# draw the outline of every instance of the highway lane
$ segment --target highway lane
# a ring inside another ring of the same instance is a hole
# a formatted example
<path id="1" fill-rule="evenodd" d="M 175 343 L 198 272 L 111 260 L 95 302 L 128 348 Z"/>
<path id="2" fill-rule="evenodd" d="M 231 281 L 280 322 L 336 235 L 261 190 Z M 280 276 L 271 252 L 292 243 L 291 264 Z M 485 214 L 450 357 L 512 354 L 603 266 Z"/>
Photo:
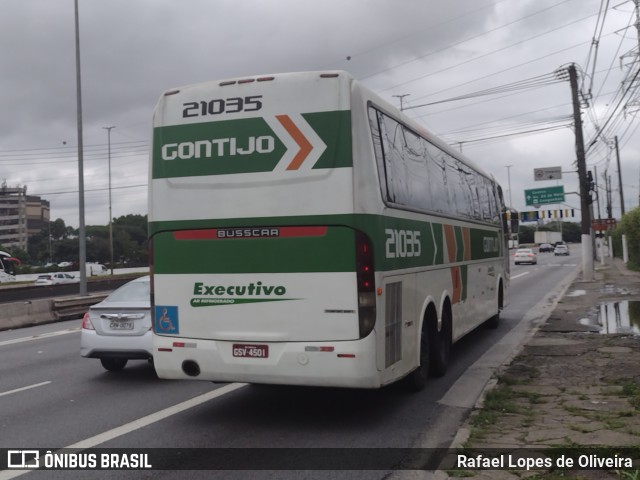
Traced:
<path id="1" fill-rule="evenodd" d="M 14 343 L 16 338 L 27 338 L 35 333 L 57 331 L 79 327 L 79 321 L 0 333 L 0 424 L 3 432 L 0 441 L 2 447 L 65 447 L 84 441 L 99 447 L 177 447 L 181 448 L 224 447 L 416 447 L 432 441 L 446 446 L 470 409 L 442 401 L 459 378 L 464 384 L 465 374 L 483 354 L 512 331 L 525 318 L 537 318 L 531 313 L 543 297 L 570 277 L 579 263 L 579 246 L 573 246 L 571 257 L 555 257 L 551 254 L 540 254 L 538 265 L 512 266 L 511 305 L 503 312 L 501 326 L 495 330 L 480 328 L 454 346 L 450 371 L 444 378 L 432 379 L 427 389 L 417 394 L 408 394 L 398 386 L 372 391 L 256 386 L 242 386 L 226 394 L 227 386 L 201 382 L 170 382 L 157 380 L 151 367 L 142 361 L 116 375 L 103 371 L 98 361 L 79 358 L 79 332 L 75 332 Z M 384 478 L 388 473 L 333 472 L 332 477 L 355 478 Z M 194 478 L 192 472 L 154 472 L 154 478 Z M 293 472 L 262 472 L 259 478 L 300 478 Z M 246 478 L 246 472 L 224 472 L 219 478 Z M 104 478 L 104 473 L 83 472 L 82 478 Z M 128 478 L 126 472 L 109 472 L 109 478 Z M 217 398 L 201 397 L 217 390 L 225 393 Z M 192 406 L 181 403 L 194 398 L 202 402 Z M 326 471 L 305 478 L 327 478 Z M 68 478 L 69 472 L 61 472 L 60 478 Z M 43 476 L 40 472 L 29 476 Z"/>

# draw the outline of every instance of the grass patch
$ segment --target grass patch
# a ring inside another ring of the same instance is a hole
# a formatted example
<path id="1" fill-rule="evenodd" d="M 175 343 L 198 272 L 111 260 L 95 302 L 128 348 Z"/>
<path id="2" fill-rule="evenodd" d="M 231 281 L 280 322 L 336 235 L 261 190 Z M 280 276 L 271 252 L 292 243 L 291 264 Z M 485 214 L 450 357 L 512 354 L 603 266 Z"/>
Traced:
<path id="1" fill-rule="evenodd" d="M 522 363 L 514 363 L 506 372 L 498 376 L 499 383 L 507 386 L 520 385 L 525 385 L 530 384 L 533 379 L 539 377 L 540 373 L 539 369 Z"/>
<path id="2" fill-rule="evenodd" d="M 483 406 L 471 420 L 471 424 L 476 427 L 483 427 L 489 425 L 495 425 L 501 414 L 508 413 L 521 413 L 521 410 L 515 401 L 516 395 L 514 391 L 508 386 L 501 385 L 488 392 L 484 400 Z"/>
<path id="3" fill-rule="evenodd" d="M 623 379 L 625 380 L 617 380 L 616 384 L 622 387 L 620 394 L 623 396 L 627 397 L 629 402 L 636 410 L 640 410 L 640 384 L 632 380 Z"/>
<path id="4" fill-rule="evenodd" d="M 515 392 L 508 386 L 501 385 L 488 392 L 485 398 L 483 409 L 503 413 L 518 413 L 519 410 L 517 405 L 514 400 L 516 396 Z"/>

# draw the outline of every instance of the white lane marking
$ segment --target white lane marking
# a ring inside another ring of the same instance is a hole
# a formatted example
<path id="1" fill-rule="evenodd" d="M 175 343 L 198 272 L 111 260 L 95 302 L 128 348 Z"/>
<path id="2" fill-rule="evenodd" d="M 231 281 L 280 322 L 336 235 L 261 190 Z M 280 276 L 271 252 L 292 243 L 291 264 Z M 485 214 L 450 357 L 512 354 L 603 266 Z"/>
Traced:
<path id="1" fill-rule="evenodd" d="M 530 271 L 525 271 L 527 272 L 524 272 L 514 276 L 511 276 L 511 280 L 513 280 L 515 279 L 531 273 Z"/>
<path id="2" fill-rule="evenodd" d="M 139 419 L 94 436 L 63 448 L 66 449 L 77 449 L 81 450 L 91 448 L 108 441 L 152 424 L 181 412 L 197 406 L 246 386 L 246 383 L 233 383 L 212 391 L 146 416 Z M 0 472 L 0 480 L 9 480 L 30 472 L 32 470 L 5 470 Z"/>
<path id="3" fill-rule="evenodd" d="M 0 392 L 0 397 L 12 394 L 31 389 L 50 384 L 53 382 L 49 381 L 46 381 L 40 383 L 27 386 L 8 391 L 4 392 Z"/>
<path id="4" fill-rule="evenodd" d="M 75 333 L 80 331 L 80 327 L 75 328 L 35 335 L 28 337 L 23 337 L 10 340 L 0 341 L 0 346 L 2 346 L 20 343 L 47 338 L 49 338 L 68 334 Z"/>
<path id="5" fill-rule="evenodd" d="M 88 449 L 123 435 L 152 424 L 181 412 L 197 406 L 246 386 L 246 383 L 233 383 L 212 391 L 146 416 L 129 423 L 68 446 L 63 448 Z"/>

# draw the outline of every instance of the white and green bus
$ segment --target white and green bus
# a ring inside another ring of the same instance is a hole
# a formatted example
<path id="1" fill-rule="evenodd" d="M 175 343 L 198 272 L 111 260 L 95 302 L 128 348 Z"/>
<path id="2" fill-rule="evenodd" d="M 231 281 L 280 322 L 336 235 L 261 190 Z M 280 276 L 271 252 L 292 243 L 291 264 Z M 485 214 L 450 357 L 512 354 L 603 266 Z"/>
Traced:
<path id="1" fill-rule="evenodd" d="M 493 178 L 344 72 L 307 72 L 212 82 L 176 88 L 163 93 L 155 110 L 149 186 L 149 218 L 154 326 L 154 364 L 160 378 L 341 387 L 378 388 L 404 378 L 415 389 L 423 388 L 428 374 L 444 375 L 453 343 L 484 322 L 495 323 L 508 298 L 509 270 L 505 208 L 501 190 Z"/>

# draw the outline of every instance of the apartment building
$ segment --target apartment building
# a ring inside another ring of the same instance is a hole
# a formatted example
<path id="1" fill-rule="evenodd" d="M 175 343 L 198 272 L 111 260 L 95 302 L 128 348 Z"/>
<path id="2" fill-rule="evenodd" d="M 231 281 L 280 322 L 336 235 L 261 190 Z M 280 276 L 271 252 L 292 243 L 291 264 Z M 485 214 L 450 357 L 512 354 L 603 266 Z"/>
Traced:
<path id="1" fill-rule="evenodd" d="M 27 186 L 8 187 L 4 181 L 0 186 L 0 244 L 7 249 L 18 248 L 26 250 L 29 236 L 39 233 L 44 226 L 49 222 L 50 214 L 50 207 L 49 202 L 37 196 L 27 196 Z"/>

